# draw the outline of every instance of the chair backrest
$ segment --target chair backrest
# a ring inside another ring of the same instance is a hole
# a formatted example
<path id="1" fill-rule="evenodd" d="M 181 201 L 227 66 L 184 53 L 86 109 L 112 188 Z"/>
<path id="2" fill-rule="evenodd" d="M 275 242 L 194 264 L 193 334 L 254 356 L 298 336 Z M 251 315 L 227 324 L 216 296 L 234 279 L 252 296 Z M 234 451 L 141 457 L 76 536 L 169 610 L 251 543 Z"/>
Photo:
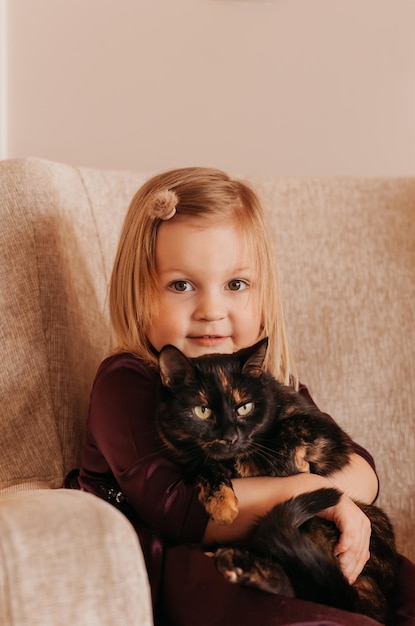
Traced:
<path id="1" fill-rule="evenodd" d="M 308 385 L 316 402 L 374 455 L 380 480 L 379 504 L 385 507 L 395 523 L 400 549 L 415 559 L 413 532 L 415 520 L 415 374 L 415 177 L 409 178 L 271 178 L 254 181 L 269 212 L 270 226 L 273 230 L 279 253 L 288 328 L 301 379 Z"/>
<path id="2" fill-rule="evenodd" d="M 84 170 L 36 159 L 0 161 L 0 285 L 0 344 L 2 348 L 0 386 L 0 488 L 15 489 L 42 486 L 60 486 L 65 472 L 79 463 L 80 443 L 92 380 L 100 360 L 109 352 L 108 316 L 106 310 L 107 287 L 120 226 L 130 199 L 143 180 L 143 176 Z"/>

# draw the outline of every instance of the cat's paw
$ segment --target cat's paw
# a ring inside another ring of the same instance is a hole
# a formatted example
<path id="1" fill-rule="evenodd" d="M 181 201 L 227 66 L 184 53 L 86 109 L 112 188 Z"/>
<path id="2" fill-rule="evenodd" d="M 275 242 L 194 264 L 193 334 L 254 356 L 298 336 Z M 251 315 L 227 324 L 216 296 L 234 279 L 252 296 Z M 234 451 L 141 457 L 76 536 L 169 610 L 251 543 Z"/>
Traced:
<path id="1" fill-rule="evenodd" d="M 218 570 L 228 582 L 252 587 L 270 592 L 275 592 L 270 586 L 268 580 L 270 576 L 269 568 L 263 568 L 260 557 L 255 557 L 247 551 L 237 548 L 219 548 L 215 554 L 215 563 Z"/>
<path id="2" fill-rule="evenodd" d="M 239 511 L 238 506 L 238 501 L 232 488 L 225 485 L 221 485 L 213 494 L 208 494 L 203 490 L 200 491 L 200 499 L 211 518 L 218 523 L 226 525 L 231 524 L 237 516 Z"/>
<path id="3" fill-rule="evenodd" d="M 218 570 L 228 582 L 236 584 L 236 583 L 244 583 L 244 570 L 242 566 L 241 552 L 237 549 L 233 548 L 219 548 L 215 553 L 215 563 Z"/>
<path id="4" fill-rule="evenodd" d="M 228 548 L 219 548 L 215 553 L 215 564 L 218 570 L 228 582 L 235 584 L 239 584 L 251 587 L 274 594 L 281 594 L 290 597 L 294 597 L 294 591 L 290 582 L 287 576 L 279 565 L 263 557 L 256 556 L 248 551 L 232 547 Z"/>
<path id="5" fill-rule="evenodd" d="M 298 473 L 310 473 L 310 465 L 306 458 L 308 451 L 306 446 L 298 446 L 295 450 L 295 465 Z"/>

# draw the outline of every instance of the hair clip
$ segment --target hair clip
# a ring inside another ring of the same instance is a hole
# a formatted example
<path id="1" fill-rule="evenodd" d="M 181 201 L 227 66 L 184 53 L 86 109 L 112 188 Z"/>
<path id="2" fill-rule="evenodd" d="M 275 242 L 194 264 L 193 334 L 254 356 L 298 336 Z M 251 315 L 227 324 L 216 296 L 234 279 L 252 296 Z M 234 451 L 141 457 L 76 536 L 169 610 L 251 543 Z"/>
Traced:
<path id="1" fill-rule="evenodd" d="M 162 220 L 170 220 L 175 214 L 177 205 L 179 200 L 177 194 L 171 190 L 164 190 L 166 191 L 161 191 L 154 195 L 150 201 L 149 212 L 154 218 L 158 218 Z"/>

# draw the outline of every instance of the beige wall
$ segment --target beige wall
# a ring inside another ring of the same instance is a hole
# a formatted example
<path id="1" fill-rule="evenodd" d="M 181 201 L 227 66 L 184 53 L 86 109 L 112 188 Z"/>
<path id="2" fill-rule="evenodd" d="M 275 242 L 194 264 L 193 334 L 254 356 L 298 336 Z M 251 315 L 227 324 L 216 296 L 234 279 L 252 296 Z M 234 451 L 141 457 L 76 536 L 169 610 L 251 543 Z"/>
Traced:
<path id="1" fill-rule="evenodd" d="M 415 0 L 218 0 L 1 0 L 7 7 L 7 46 L 3 37 L 2 101 L 2 157 L 33 155 L 88 166 L 153 170 L 191 164 L 215 165 L 239 173 L 406 175 L 415 173 Z"/>

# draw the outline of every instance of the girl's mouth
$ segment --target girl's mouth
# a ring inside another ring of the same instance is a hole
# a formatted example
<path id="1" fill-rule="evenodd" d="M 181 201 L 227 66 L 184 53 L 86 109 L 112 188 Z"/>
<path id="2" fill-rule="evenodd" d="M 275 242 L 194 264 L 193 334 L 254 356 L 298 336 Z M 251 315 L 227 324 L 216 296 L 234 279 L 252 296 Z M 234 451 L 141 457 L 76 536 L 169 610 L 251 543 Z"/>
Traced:
<path id="1" fill-rule="evenodd" d="M 198 345 L 209 346 L 213 346 L 222 343 L 227 337 L 215 335 L 203 335 L 199 336 L 192 336 L 188 338 L 194 343 L 197 343 Z"/>

